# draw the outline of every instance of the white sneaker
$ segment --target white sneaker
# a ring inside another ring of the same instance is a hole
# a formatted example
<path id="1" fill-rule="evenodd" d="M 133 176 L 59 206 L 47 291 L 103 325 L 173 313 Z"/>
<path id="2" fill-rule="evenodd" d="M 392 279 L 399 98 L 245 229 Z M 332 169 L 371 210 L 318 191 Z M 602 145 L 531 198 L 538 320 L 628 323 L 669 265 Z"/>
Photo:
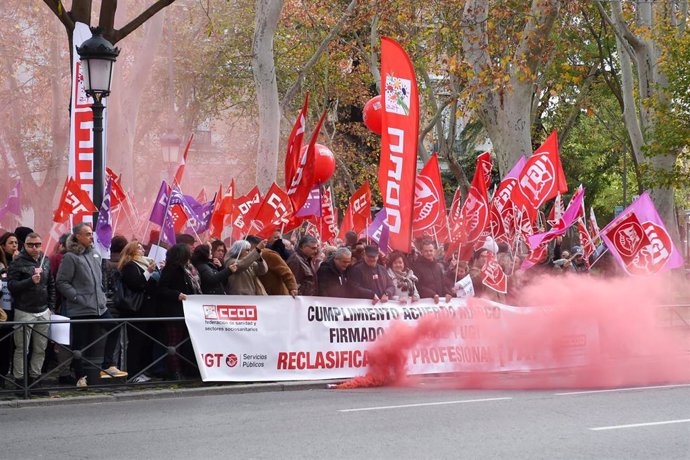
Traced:
<path id="1" fill-rule="evenodd" d="M 84 376 L 77 381 L 76 386 L 78 388 L 87 388 L 88 386 L 87 382 L 87 378 L 88 377 Z"/>
<path id="2" fill-rule="evenodd" d="M 152 379 L 145 374 L 141 374 L 133 379 L 131 382 L 134 383 L 145 383 L 150 381 Z"/>

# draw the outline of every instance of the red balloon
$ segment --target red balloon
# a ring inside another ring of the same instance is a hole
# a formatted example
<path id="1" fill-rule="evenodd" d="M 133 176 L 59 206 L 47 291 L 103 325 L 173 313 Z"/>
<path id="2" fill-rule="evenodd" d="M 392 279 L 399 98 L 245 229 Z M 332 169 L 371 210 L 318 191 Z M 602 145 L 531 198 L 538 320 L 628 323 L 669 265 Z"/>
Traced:
<path id="1" fill-rule="evenodd" d="M 363 120 L 365 125 L 373 132 L 381 136 L 382 126 L 382 102 L 381 95 L 377 95 L 368 101 L 365 105 L 363 111 Z"/>
<path id="2" fill-rule="evenodd" d="M 316 184 L 322 184 L 329 180 L 333 174 L 335 169 L 335 160 L 333 152 L 326 146 L 317 143 L 315 146 L 314 176 Z M 301 153 L 303 154 L 307 151 L 308 145 L 303 145 Z"/>

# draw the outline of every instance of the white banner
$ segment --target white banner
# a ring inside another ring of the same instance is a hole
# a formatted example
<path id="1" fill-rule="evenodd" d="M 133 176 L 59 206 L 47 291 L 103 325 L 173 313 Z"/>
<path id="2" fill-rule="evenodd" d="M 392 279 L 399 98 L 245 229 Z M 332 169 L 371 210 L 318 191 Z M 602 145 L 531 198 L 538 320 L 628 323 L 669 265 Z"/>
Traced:
<path id="1" fill-rule="evenodd" d="M 392 321 L 401 321 L 414 327 L 421 316 L 430 315 L 452 324 L 450 335 L 440 339 L 419 341 L 410 347 L 407 362 L 408 374 L 422 374 L 467 371 L 485 372 L 585 365 L 590 352 L 598 348 L 597 324 L 568 324 L 568 333 L 549 340 L 552 344 L 525 349 L 506 342 L 506 328 L 520 324 L 529 326 L 529 315 L 549 315 L 546 309 L 512 307 L 494 303 L 468 305 L 466 299 L 454 299 L 448 304 L 435 305 L 431 299 L 423 299 L 407 306 L 392 302 L 373 306 L 369 300 L 316 297 L 264 296 L 199 296 L 188 296 L 184 304 L 184 312 L 202 379 L 206 381 L 267 381 L 348 378 L 366 374 L 369 354 L 367 350 L 376 338 L 385 334 Z M 550 359 L 553 353 L 558 353 L 557 359 Z"/>

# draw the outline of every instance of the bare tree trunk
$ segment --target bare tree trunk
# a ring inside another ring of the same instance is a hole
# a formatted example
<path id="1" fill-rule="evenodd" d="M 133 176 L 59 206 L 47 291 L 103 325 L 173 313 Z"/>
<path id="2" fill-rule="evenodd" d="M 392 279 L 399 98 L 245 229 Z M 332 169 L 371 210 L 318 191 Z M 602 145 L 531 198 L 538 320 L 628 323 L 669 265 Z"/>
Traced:
<path id="1" fill-rule="evenodd" d="M 273 42 L 274 36 L 283 6 L 283 0 L 256 0 L 256 20 L 252 51 L 252 67 L 256 89 L 259 118 L 259 131 L 257 151 L 257 158 L 256 183 L 262 192 L 266 192 L 276 179 L 281 117 L 273 51 Z"/>

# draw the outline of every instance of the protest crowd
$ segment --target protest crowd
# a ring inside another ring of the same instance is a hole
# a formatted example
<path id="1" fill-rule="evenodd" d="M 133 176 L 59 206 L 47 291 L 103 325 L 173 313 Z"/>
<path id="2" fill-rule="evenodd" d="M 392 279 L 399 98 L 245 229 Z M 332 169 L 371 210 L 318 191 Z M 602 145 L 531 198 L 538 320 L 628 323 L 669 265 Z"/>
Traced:
<path id="1" fill-rule="evenodd" d="M 106 167 L 107 184 L 102 202 L 96 205 L 74 178 L 66 179 L 50 231 L 21 227 L 0 236 L 0 274 L 2 282 L 2 311 L 14 325 L 0 324 L 0 382 L 5 388 L 35 382 L 49 369 L 59 370 L 58 383 L 87 389 L 95 379 L 126 379 L 130 383 L 144 383 L 153 379 L 179 380 L 200 375 L 184 318 L 183 302 L 191 295 L 308 296 L 366 299 L 373 304 L 390 302 L 411 303 L 424 299 L 447 304 L 452 297 L 478 297 L 519 307 L 522 288 L 543 276 L 602 276 L 651 274 L 683 266 L 683 261 L 646 192 L 600 231 L 592 209 L 587 219 L 582 184 L 572 192 L 566 207 L 562 196 L 569 192 L 559 155 L 555 130 L 529 159 L 522 157 L 499 183 L 492 184 L 493 159 L 489 152 L 478 155 L 472 185 L 462 198 L 459 187 L 447 211 L 437 157 L 433 154 L 421 171 L 416 172 L 416 154 L 402 160 L 391 160 L 393 153 L 383 137 L 379 181 L 384 206 L 375 213 L 368 180 L 351 195 L 340 226 L 329 181 L 336 165 L 331 152 L 316 143 L 323 116 L 303 149 L 300 116 L 290 136 L 285 165 L 285 189 L 275 183 L 262 195 L 257 185 L 245 195 L 236 197 L 234 181 L 208 200 L 203 189 L 196 199 L 180 189 L 191 138 L 171 185 L 163 181 L 149 215 L 137 212 L 133 195 L 125 191 L 119 177 Z M 54 313 L 69 318 L 71 339 L 57 346 L 48 340 L 48 323 Z M 85 352 L 100 335 L 106 335 L 97 374 L 89 374 Z M 19 181 L 1 211 L 19 214 Z M 112 318 L 131 319 L 124 327 Z M 87 215 L 96 225 L 84 223 Z"/>
<path id="2" fill-rule="evenodd" d="M 146 255 L 158 241 L 155 230 L 148 244 L 117 235 L 112 238 L 109 259 L 102 259 L 94 249 L 94 236 L 90 224 L 75 225 L 72 232 L 61 236 L 51 254 L 43 256 L 43 238 L 31 229 L 22 226 L 0 236 L 0 276 L 7 282 L 2 303 L 10 321 L 47 321 L 53 312 L 74 319 L 183 317 L 182 301 L 193 294 L 236 295 L 302 295 L 370 299 L 373 304 L 387 302 L 412 303 L 421 298 L 433 298 L 437 303 L 453 297 L 477 296 L 510 303 L 519 303 L 519 288 L 537 274 L 589 273 L 589 261 L 585 260 L 580 246 L 564 249 L 560 237 L 553 241 L 543 261 L 528 272 L 520 268 L 523 256 L 513 255 L 508 244 L 498 244 L 489 236 L 473 250 L 470 260 L 458 262 L 457 257 L 445 258 L 444 247 L 429 239 L 418 239 L 409 255 L 396 250 L 386 254 L 370 238 L 361 238 L 353 231 L 346 232 L 344 241 L 336 238 L 333 245 L 323 244 L 315 237 L 294 232 L 286 239 L 277 229 L 267 240 L 251 235 L 228 244 L 218 239 L 201 243 L 189 234 L 176 234 L 177 243 L 167 248 L 165 259 L 157 263 Z M 188 336 L 184 322 L 139 323 L 128 333 L 127 362 L 118 362 L 117 348 L 121 334 L 107 334 L 100 378 L 136 376 L 135 383 L 157 378 L 181 379 L 198 375 L 193 367 L 184 365 L 176 354 L 167 358 L 164 366 L 140 373 L 154 358 L 156 349 L 139 330 L 158 338 L 168 346 L 176 346 Z M 46 351 L 56 363 L 72 359 L 71 365 L 62 366 L 58 382 L 87 388 L 88 382 L 81 360 L 56 347 L 50 348 L 47 324 L 37 324 L 25 334 L 20 328 L 0 342 L 0 371 L 5 378 L 0 385 L 7 388 L 12 379 L 21 382 L 27 372 L 30 382 L 40 377 L 47 365 Z M 487 259 L 497 260 L 508 279 L 507 290 L 502 293 L 482 282 L 482 272 L 487 270 Z M 92 328 L 113 327 L 114 323 L 100 324 L 72 324 L 71 348 L 77 350 L 87 345 L 93 336 Z M 117 282 L 140 299 L 135 311 L 122 310 L 116 299 Z M 29 368 L 24 370 L 24 340 L 30 341 Z M 193 353 L 188 349 L 181 351 L 193 360 Z M 4 336 L 8 326 L 0 327 Z"/>

